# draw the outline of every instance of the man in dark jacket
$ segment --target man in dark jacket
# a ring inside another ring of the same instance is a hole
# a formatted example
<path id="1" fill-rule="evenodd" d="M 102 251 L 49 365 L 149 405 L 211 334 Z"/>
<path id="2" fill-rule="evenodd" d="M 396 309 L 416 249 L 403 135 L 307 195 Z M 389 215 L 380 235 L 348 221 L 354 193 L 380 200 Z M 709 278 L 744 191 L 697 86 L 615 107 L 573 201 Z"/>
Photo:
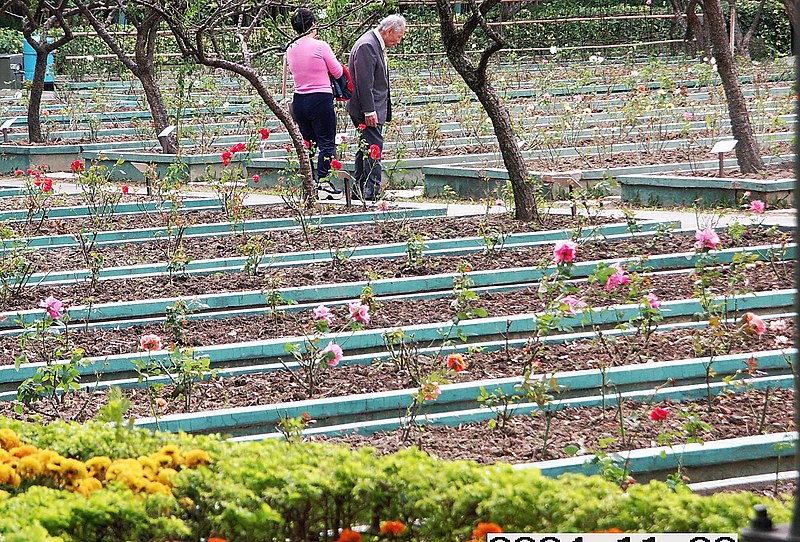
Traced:
<path id="1" fill-rule="evenodd" d="M 355 158 L 356 168 L 355 173 L 356 185 L 353 189 L 355 196 L 364 200 L 373 201 L 377 200 L 380 192 L 381 172 L 380 159 L 383 147 L 383 139 L 382 132 L 384 123 L 391 120 L 391 102 L 386 50 L 400 43 L 405 33 L 406 21 L 401 15 L 390 15 L 381 21 L 377 27 L 361 36 L 351 51 L 348 68 L 352 78 L 354 89 L 346 108 L 355 125 L 359 127 L 359 148 Z"/>

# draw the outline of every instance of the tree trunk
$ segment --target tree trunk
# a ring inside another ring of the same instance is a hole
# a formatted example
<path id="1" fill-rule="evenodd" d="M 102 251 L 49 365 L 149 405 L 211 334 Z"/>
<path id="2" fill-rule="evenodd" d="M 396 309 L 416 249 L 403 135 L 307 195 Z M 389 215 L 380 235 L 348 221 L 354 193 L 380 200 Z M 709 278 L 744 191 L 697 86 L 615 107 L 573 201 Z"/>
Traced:
<path id="1" fill-rule="evenodd" d="M 471 2 L 472 14 L 457 32 L 454 25 L 454 14 L 449 0 L 437 0 L 436 5 L 441 28 L 442 41 L 449 61 L 470 89 L 474 92 L 491 119 L 503 160 L 508 173 L 515 199 L 515 219 L 525 221 L 540 220 L 535 197 L 534 186 L 528 177 L 527 168 L 518 145 L 510 115 L 502 99 L 490 84 L 486 72 L 490 57 L 503 46 L 503 39 L 488 27 L 483 18 L 485 14 L 497 1 L 486 0 L 480 7 Z M 478 64 L 474 65 L 466 53 L 467 45 L 474 30 L 480 25 L 493 43 L 484 49 Z"/>
<path id="2" fill-rule="evenodd" d="M 728 0 L 730 9 L 735 10 L 734 25 L 734 50 L 736 54 L 744 58 L 748 59 L 750 58 L 749 47 L 749 39 L 745 40 L 745 35 L 742 30 L 738 15 L 738 10 L 736 6 L 736 0 Z"/>
<path id="3" fill-rule="evenodd" d="M 29 142 L 34 143 L 43 143 L 44 141 L 41 124 L 40 111 L 44 87 L 48 54 L 47 50 L 42 51 L 35 47 L 37 53 L 27 112 L 28 136 Z"/>
<path id="4" fill-rule="evenodd" d="M 156 134 L 160 134 L 169 124 L 169 118 L 164 100 L 157 83 L 151 65 L 149 70 L 141 70 L 136 75 L 142 85 L 152 118 Z M 162 147 L 162 152 L 166 154 L 177 154 L 178 148 L 176 135 L 174 133 L 167 137 L 160 138 L 159 141 Z"/>
<path id="5" fill-rule="evenodd" d="M 133 72 L 141 82 L 150 110 L 156 134 L 160 134 L 169 124 L 167 109 L 155 77 L 155 49 L 158 29 L 162 20 L 160 15 L 154 10 L 150 10 L 136 26 L 137 32 L 134 54 L 136 68 Z M 176 154 L 178 150 L 177 132 L 159 139 L 164 154 Z"/>
<path id="6" fill-rule="evenodd" d="M 798 51 L 796 49 L 796 41 L 794 37 L 797 31 L 797 26 L 798 22 L 797 17 L 797 7 L 796 0 L 783 0 L 784 7 L 790 22 L 792 41 L 792 54 L 798 54 Z"/>
<path id="7" fill-rule="evenodd" d="M 510 115 L 502 99 L 487 81 L 482 85 L 472 88 L 491 120 L 507 172 L 513 189 L 515 204 L 515 219 L 525 221 L 539 220 L 534 191 L 528 175 L 527 167 L 517 142 Z"/>
<path id="8" fill-rule="evenodd" d="M 694 37 L 696 44 L 697 51 L 707 51 L 707 46 L 706 33 L 704 27 L 696 13 L 695 10 L 699 0 L 690 0 L 686 8 L 687 24 L 687 30 L 686 39 L 690 40 Z"/>
<path id="9" fill-rule="evenodd" d="M 721 0 L 705 0 L 705 6 L 704 10 L 706 26 L 708 27 L 713 48 L 713 53 L 722 82 L 728 104 L 729 115 L 734 138 L 738 140 L 736 148 L 736 154 L 741 173 L 752 173 L 764 168 L 758 144 L 754 136 L 744 97 L 730 50 L 722 8 Z"/>
<path id="10" fill-rule="evenodd" d="M 684 54 L 689 55 L 696 54 L 696 48 L 691 43 L 689 39 L 689 31 L 685 15 L 686 9 L 685 0 L 670 0 L 672 8 L 673 16 L 670 25 L 670 31 L 671 37 L 678 36 L 682 36 L 684 40 Z M 677 52 L 678 46 L 674 44 L 672 47 L 673 53 Z"/>

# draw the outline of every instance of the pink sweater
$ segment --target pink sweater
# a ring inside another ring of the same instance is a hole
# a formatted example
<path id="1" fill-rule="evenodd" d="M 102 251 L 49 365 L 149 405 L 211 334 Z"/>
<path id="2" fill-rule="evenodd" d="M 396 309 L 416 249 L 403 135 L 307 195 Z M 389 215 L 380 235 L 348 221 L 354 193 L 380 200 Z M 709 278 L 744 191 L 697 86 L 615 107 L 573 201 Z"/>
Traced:
<path id="1" fill-rule="evenodd" d="M 329 73 L 337 78 L 341 76 L 343 71 L 340 63 L 336 58 L 330 46 L 325 42 L 316 38 L 304 37 L 299 40 L 290 47 L 287 52 L 287 62 L 295 82 L 295 92 L 300 94 L 315 93 L 332 93 Z"/>

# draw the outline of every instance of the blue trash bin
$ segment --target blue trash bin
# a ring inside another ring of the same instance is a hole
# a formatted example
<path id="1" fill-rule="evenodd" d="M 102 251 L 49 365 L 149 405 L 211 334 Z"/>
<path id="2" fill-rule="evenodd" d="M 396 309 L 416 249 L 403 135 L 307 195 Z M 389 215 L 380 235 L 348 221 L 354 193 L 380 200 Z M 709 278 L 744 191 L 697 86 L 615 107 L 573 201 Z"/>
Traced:
<path id="1" fill-rule="evenodd" d="M 24 76 L 25 80 L 32 81 L 33 79 L 36 61 L 37 53 L 33 47 L 29 44 L 27 40 L 23 40 L 23 54 Z M 47 62 L 44 82 L 52 86 L 54 81 L 53 66 L 54 60 L 53 53 L 49 53 L 47 58 Z M 38 41 L 39 36 L 34 36 L 34 39 Z M 52 41 L 52 37 L 48 40 Z"/>

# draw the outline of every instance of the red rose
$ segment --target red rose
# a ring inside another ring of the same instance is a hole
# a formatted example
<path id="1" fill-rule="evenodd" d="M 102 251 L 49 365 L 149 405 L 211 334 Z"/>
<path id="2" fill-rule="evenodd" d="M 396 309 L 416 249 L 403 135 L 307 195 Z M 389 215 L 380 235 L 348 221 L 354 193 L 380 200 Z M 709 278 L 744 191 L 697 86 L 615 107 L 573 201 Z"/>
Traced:
<path id="1" fill-rule="evenodd" d="M 269 138 L 270 134 L 270 131 L 266 128 L 260 128 L 259 132 L 261 136 L 261 140 L 265 140 Z"/>
<path id="2" fill-rule="evenodd" d="M 253 177 L 253 182 L 257 184 L 258 183 L 260 182 L 260 175 L 258 174 L 254 174 Z"/>
<path id="3" fill-rule="evenodd" d="M 332 159 L 331 162 L 331 167 L 336 170 L 341 170 L 343 166 L 343 165 L 340 161 L 336 159 Z"/>
<path id="4" fill-rule="evenodd" d="M 227 166 L 230 162 L 233 157 L 233 152 L 229 151 L 223 151 L 221 155 L 223 165 Z"/>
<path id="5" fill-rule="evenodd" d="M 305 140 L 303 140 L 303 146 L 304 144 L 305 148 L 310 149 L 311 145 L 311 143 L 309 141 Z"/>
<path id="6" fill-rule="evenodd" d="M 363 131 L 364 130 L 366 129 L 366 125 L 364 123 L 360 123 L 359 125 L 358 123 L 358 129 Z"/>
<path id="7" fill-rule="evenodd" d="M 230 149 L 230 153 L 234 153 L 246 150 L 246 144 L 241 142 L 234 144 Z"/>
<path id="8" fill-rule="evenodd" d="M 654 421 L 662 421 L 668 418 L 669 412 L 665 409 L 659 407 L 655 407 L 650 414 L 650 419 Z"/>
<path id="9" fill-rule="evenodd" d="M 129 192 L 129 186 L 127 185 L 122 185 L 121 187 L 121 191 L 123 195 L 127 195 Z"/>
<path id="10" fill-rule="evenodd" d="M 286 147 L 285 147 L 287 152 L 292 152 L 293 149 L 291 145 L 286 145 Z"/>
<path id="11" fill-rule="evenodd" d="M 24 171 L 23 171 L 19 169 L 15 171 L 15 175 L 22 176 L 20 175 L 24 175 Z"/>
<path id="12" fill-rule="evenodd" d="M 53 180 L 49 178 L 45 178 L 42 184 L 42 191 L 45 192 L 49 192 L 52 190 L 53 184 Z"/>
<path id="13" fill-rule="evenodd" d="M 380 147 L 376 144 L 372 144 L 369 148 L 369 153 L 370 157 L 374 160 L 377 160 L 381 158 L 381 151 Z"/>
<path id="14" fill-rule="evenodd" d="M 71 168 L 72 172 L 76 173 L 80 173 L 84 171 L 85 167 L 85 163 L 79 160 L 74 160 L 71 164 Z"/>

